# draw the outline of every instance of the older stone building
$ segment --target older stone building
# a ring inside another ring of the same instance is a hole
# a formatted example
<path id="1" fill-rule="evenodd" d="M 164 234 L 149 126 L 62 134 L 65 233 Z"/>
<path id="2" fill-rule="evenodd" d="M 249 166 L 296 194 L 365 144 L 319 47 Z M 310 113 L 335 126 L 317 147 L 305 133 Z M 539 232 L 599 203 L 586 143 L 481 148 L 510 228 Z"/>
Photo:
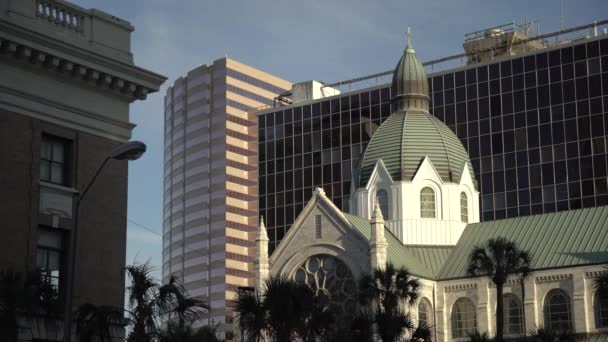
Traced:
<path id="1" fill-rule="evenodd" d="M 2 222 L 2 238 L 0 242 L 0 270 L 11 270 L 24 274 L 36 269 L 42 271 L 43 279 L 63 297 L 66 279 L 68 244 L 73 228 L 73 196 L 87 184 L 113 149 L 129 140 L 134 126 L 129 119 L 129 106 L 133 101 L 146 99 L 146 94 L 157 91 L 166 78 L 134 65 L 130 44 L 133 27 L 126 21 L 94 9 L 85 9 L 64 1 L 17 0 L 1 0 L 0 5 L 0 215 Z M 126 236 L 127 184 L 128 167 L 126 161 L 109 161 L 80 207 L 79 231 L 75 249 L 76 267 L 74 274 L 74 306 L 87 302 L 99 305 L 124 306 Z M 60 317 L 54 320 L 35 319 L 29 318 L 20 321 L 19 340 L 54 341 L 63 339 L 63 326 Z"/>
<path id="2" fill-rule="evenodd" d="M 391 107 L 392 114 L 373 135 L 353 176 L 355 187 L 351 193 L 351 213 L 345 213 L 333 204 L 322 189 L 317 189 L 272 255 L 268 257 L 267 238 L 264 225 L 260 225 L 257 241 L 256 286 L 261 287 L 266 276 L 280 274 L 309 284 L 318 291 L 328 294 L 331 301 L 348 311 L 354 309 L 357 278 L 389 262 L 407 269 L 422 281 L 421 298 L 410 310 L 414 317 L 431 325 L 437 341 L 468 340 L 467 333 L 477 329 L 492 335 L 496 330 L 495 314 L 496 292 L 488 277 L 467 278 L 465 271 L 469 255 L 474 246 L 484 244 L 489 238 L 506 237 L 532 254 L 534 274 L 523 280 L 517 277 L 508 280 L 505 290 L 505 334 L 512 338 L 537 327 L 568 329 L 580 334 L 599 335 L 608 331 L 608 298 L 594 291 L 593 280 L 608 267 L 608 206 L 479 223 L 479 192 L 468 155 L 455 134 L 428 111 L 428 79 L 409 42 L 393 76 Z"/>

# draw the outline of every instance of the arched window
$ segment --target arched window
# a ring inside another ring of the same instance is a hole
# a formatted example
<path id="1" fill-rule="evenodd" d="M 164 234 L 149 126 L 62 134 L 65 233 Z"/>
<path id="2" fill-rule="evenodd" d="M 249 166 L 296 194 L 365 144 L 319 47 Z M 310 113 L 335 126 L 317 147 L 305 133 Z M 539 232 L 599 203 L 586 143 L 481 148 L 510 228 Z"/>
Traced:
<path id="1" fill-rule="evenodd" d="M 597 329 L 602 328 L 608 328 L 608 294 L 604 293 L 600 293 L 600 291 L 597 291 L 594 297 L 595 324 Z"/>
<path id="2" fill-rule="evenodd" d="M 298 282 L 303 282 L 310 286 L 315 292 L 334 306 L 347 314 L 355 312 L 356 304 L 356 300 L 352 289 L 357 286 L 353 275 L 347 265 L 339 259 L 333 256 L 323 254 L 319 254 L 310 257 L 297 268 L 292 278 Z"/>
<path id="3" fill-rule="evenodd" d="M 421 298 L 418 304 L 418 320 L 419 324 L 425 323 L 428 326 L 432 326 L 433 316 L 432 311 L 432 307 L 430 303 L 426 298 Z"/>
<path id="4" fill-rule="evenodd" d="M 452 338 L 456 338 L 467 337 L 467 334 L 476 330 L 477 329 L 476 320 L 476 309 L 472 301 L 467 298 L 459 298 L 454 304 L 452 310 L 451 318 L 452 330 Z"/>
<path id="5" fill-rule="evenodd" d="M 570 299 L 564 291 L 558 289 L 554 289 L 549 292 L 545 298 L 544 310 L 545 312 L 545 328 L 555 331 L 568 331 L 572 329 L 571 310 L 571 306 Z"/>
<path id="6" fill-rule="evenodd" d="M 382 189 L 381 189 L 376 192 L 376 198 L 378 202 L 384 219 L 387 220 L 389 219 L 389 214 L 388 205 L 389 207 L 388 200 L 388 195 L 386 190 Z"/>
<path id="7" fill-rule="evenodd" d="M 433 189 L 429 187 L 426 187 L 421 190 L 420 195 L 420 206 L 421 218 L 435 218 L 436 214 L 435 193 Z"/>
<path id="8" fill-rule="evenodd" d="M 522 310 L 522 306 L 521 302 L 518 297 L 512 294 L 507 294 L 503 296 L 504 300 L 503 316 L 504 318 L 504 333 L 511 335 L 518 335 L 523 333 L 523 325 L 522 323 L 523 319 Z"/>
<path id="9" fill-rule="evenodd" d="M 460 197 L 461 220 L 462 222 L 467 223 L 468 223 L 468 200 L 467 196 L 465 192 L 461 192 Z"/>

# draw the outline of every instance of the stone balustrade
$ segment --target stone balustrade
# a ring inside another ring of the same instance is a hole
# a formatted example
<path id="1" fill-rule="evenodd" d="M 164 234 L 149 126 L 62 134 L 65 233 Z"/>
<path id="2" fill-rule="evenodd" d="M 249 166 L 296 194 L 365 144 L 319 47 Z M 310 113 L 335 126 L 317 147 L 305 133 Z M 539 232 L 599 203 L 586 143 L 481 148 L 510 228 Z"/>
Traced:
<path id="1" fill-rule="evenodd" d="M 77 32 L 83 32 L 85 17 L 87 13 L 82 11 L 81 9 L 70 4 L 62 2 L 47 0 L 36 0 L 36 16 L 41 19 Z"/>

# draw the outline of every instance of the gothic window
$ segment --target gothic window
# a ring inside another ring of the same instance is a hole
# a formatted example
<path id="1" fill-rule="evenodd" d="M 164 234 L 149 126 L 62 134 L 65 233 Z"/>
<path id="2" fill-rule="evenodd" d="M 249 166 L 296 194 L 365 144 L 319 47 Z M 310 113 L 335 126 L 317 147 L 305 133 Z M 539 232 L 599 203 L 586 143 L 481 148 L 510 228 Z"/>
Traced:
<path id="1" fill-rule="evenodd" d="M 468 200 L 467 196 L 465 192 L 461 192 L 460 197 L 460 203 L 461 217 L 461 221 L 465 223 L 468 223 Z"/>
<path id="2" fill-rule="evenodd" d="M 544 307 L 545 311 L 545 328 L 555 331 L 568 331 L 572 329 L 572 323 L 570 298 L 568 296 L 564 291 L 558 289 L 554 289 L 547 294 Z"/>
<path id="3" fill-rule="evenodd" d="M 458 338 L 467 337 L 467 334 L 476 330 L 477 327 L 476 322 L 476 309 L 473 303 L 470 299 L 466 298 L 459 298 L 454 304 L 452 310 L 451 318 L 452 330 L 452 338 Z"/>
<path id="4" fill-rule="evenodd" d="M 381 189 L 376 192 L 376 200 L 378 201 L 382 214 L 383 218 L 388 221 L 389 217 L 388 206 L 389 206 L 388 201 L 388 195 L 386 190 L 382 189 Z"/>
<path id="5" fill-rule="evenodd" d="M 432 326 L 433 317 L 431 307 L 432 309 L 430 302 L 425 298 L 423 298 L 419 301 L 418 306 L 418 320 L 419 324 L 426 324 L 426 326 Z"/>
<path id="6" fill-rule="evenodd" d="M 329 255 L 316 255 L 308 258 L 296 271 L 294 277 L 296 281 L 304 282 L 312 288 L 319 295 L 331 305 L 341 312 L 353 313 L 356 305 L 356 299 L 354 295 L 354 290 L 356 287 L 354 277 L 348 267 L 341 260 Z"/>
<path id="7" fill-rule="evenodd" d="M 429 187 L 426 187 L 421 190 L 420 195 L 420 206 L 421 218 L 436 218 L 436 206 L 435 193 L 433 189 Z"/>
<path id="8" fill-rule="evenodd" d="M 600 293 L 600 291 L 597 291 L 594 297 L 595 324 L 597 329 L 604 328 L 608 328 L 608 293 Z"/>
<path id="9" fill-rule="evenodd" d="M 518 297 L 512 294 L 507 294 L 503 296 L 504 300 L 504 306 L 503 310 L 504 324 L 504 333 L 511 335 L 517 335 L 523 333 L 522 314 L 522 306 L 521 302 Z"/>

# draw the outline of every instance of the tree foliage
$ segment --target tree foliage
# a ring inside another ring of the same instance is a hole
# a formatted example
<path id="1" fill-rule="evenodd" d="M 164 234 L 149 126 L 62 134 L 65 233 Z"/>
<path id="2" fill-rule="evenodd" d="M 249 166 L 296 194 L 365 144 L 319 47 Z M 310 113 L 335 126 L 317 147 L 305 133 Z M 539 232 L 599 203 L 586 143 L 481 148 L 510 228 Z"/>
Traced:
<path id="1" fill-rule="evenodd" d="M 468 276 L 473 277 L 484 275 L 489 276 L 496 286 L 497 299 L 496 316 L 496 341 L 503 342 L 504 318 L 504 302 L 503 291 L 504 285 L 510 275 L 519 275 L 523 278 L 527 277 L 531 272 L 531 258 L 528 252 L 519 249 L 515 243 L 505 238 L 500 237 L 488 240 L 485 246 L 475 246 L 470 254 L 466 272 Z"/>
<path id="2" fill-rule="evenodd" d="M 127 266 L 126 270 L 130 280 L 128 300 L 127 318 L 131 326 L 131 330 L 127 338 L 127 342 L 154 342 L 160 335 L 160 325 L 163 320 L 175 320 L 181 324 L 187 324 L 200 317 L 203 312 L 209 308 L 205 302 L 198 298 L 188 296 L 187 292 L 173 275 L 167 284 L 161 285 L 154 280 L 151 267 L 147 264 Z"/>
<path id="3" fill-rule="evenodd" d="M 294 281 L 282 276 L 275 276 L 268 279 L 261 294 L 252 291 L 240 290 L 237 295 L 235 310 L 238 314 L 239 323 L 247 341 L 262 341 L 266 335 L 271 337 L 273 341 L 284 342 L 300 339 L 307 341 L 327 340 L 331 334 L 334 321 L 334 314 L 328 305 L 305 283 Z"/>
<path id="4" fill-rule="evenodd" d="M 368 321 L 373 323 L 375 332 L 380 339 L 384 342 L 391 342 L 400 340 L 404 334 L 413 332 L 415 326 L 412 319 L 407 311 L 408 307 L 415 304 L 419 296 L 419 290 L 420 284 L 419 280 L 411 276 L 408 270 L 404 268 L 396 268 L 393 264 L 388 263 L 385 269 L 375 269 L 371 275 L 366 275 L 361 278 L 359 282 L 359 302 L 362 307 L 361 313 L 368 313 Z"/>

